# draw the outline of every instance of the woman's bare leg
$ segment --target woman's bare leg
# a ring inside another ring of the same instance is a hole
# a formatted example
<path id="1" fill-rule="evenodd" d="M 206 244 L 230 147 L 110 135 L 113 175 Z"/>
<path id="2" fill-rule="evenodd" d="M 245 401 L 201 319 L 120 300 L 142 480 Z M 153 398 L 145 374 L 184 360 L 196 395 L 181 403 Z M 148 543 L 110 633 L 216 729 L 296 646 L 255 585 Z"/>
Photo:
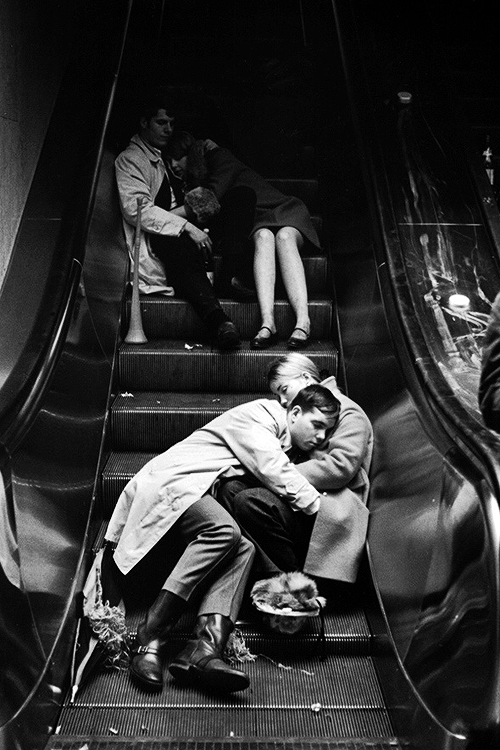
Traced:
<path id="1" fill-rule="evenodd" d="M 304 268 L 299 250 L 303 243 L 303 239 L 301 233 L 293 227 L 282 227 L 276 235 L 276 245 L 278 260 L 285 289 L 291 305 L 296 315 L 296 326 L 306 332 L 295 331 L 294 337 L 298 339 L 305 339 L 310 332 L 310 323 L 308 307 L 308 295 Z"/>
<path id="2" fill-rule="evenodd" d="M 266 228 L 256 230 L 253 236 L 255 245 L 254 260 L 254 276 L 261 317 L 261 326 L 269 328 L 272 333 L 276 332 L 274 313 L 275 287 L 276 276 L 275 239 L 274 234 Z M 259 331 L 260 338 L 266 338 L 270 337 L 270 331 L 265 330 Z"/>

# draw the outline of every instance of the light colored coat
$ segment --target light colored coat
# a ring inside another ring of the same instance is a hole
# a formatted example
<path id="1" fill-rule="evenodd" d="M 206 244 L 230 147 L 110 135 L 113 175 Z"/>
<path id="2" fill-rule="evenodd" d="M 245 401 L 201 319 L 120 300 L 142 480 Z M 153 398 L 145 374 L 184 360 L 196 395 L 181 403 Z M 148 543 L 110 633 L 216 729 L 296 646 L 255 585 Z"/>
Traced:
<path id="1" fill-rule="evenodd" d="M 334 376 L 320 383 L 335 395 L 341 406 L 338 424 L 325 450 L 312 452 L 310 459 L 297 465 L 298 470 L 322 493 L 320 508 L 313 529 L 303 571 L 312 575 L 350 582 L 355 582 L 366 539 L 369 513 L 366 506 L 369 488 L 368 474 L 373 450 L 373 433 L 370 421 L 359 405 L 343 394 L 338 388 Z"/>
<path id="2" fill-rule="evenodd" d="M 117 566 L 125 574 L 152 548 L 187 508 L 211 490 L 217 479 L 222 476 L 237 476 L 249 471 L 267 487 L 282 497 L 286 496 L 294 508 L 309 513 L 317 511 L 320 495 L 290 461 L 284 451 L 291 446 L 285 409 L 276 400 L 258 399 L 229 410 L 149 462 L 129 481 L 119 498 L 108 527 L 106 538 L 118 544 L 114 556 Z"/>
<path id="3" fill-rule="evenodd" d="M 139 135 L 134 135 L 127 148 L 119 154 L 115 161 L 115 171 L 126 242 L 133 268 L 133 254 L 137 207 L 137 199 L 142 199 L 141 222 L 141 233 L 139 257 L 139 292 L 144 293 L 162 293 L 169 296 L 174 294 L 173 288 L 168 285 L 163 264 L 151 250 L 149 239 L 149 234 L 157 234 L 178 238 L 186 223 L 186 219 L 156 206 L 154 202 L 166 173 L 166 168 L 159 150 L 147 144 Z"/>

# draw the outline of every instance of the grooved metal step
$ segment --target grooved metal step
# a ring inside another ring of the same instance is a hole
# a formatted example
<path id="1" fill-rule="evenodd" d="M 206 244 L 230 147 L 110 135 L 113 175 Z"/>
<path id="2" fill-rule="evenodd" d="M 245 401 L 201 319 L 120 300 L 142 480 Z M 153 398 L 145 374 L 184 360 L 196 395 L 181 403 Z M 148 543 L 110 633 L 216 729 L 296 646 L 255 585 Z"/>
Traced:
<path id="1" fill-rule="evenodd" d="M 261 393 L 265 382 L 265 374 L 271 362 L 278 356 L 287 353 L 286 344 L 280 343 L 261 351 L 251 350 L 248 343 L 243 343 L 240 349 L 230 352 L 221 352 L 203 344 L 195 346 L 196 341 L 156 339 L 142 345 L 124 345 L 120 353 L 119 364 L 121 392 L 157 390 L 186 392 L 190 391 L 210 392 L 215 391 Z M 315 361 L 320 370 L 327 370 L 331 374 L 337 373 L 337 352 L 328 341 L 312 341 L 306 351 L 308 357 Z"/>
<path id="2" fill-rule="evenodd" d="M 304 740 L 284 740 L 280 738 L 232 739 L 217 738 L 208 740 L 204 739 L 181 740 L 150 737 L 137 737 L 133 738 L 117 737 L 94 737 L 89 740 L 84 736 L 80 738 L 70 738 L 54 737 L 46 747 L 46 750 L 83 750 L 83 746 L 90 750 L 399 750 L 401 746 L 395 737 L 380 738 L 356 737 L 344 739 L 316 740 L 312 741 Z"/>
<path id="3" fill-rule="evenodd" d="M 146 693 L 133 683 L 126 672 L 103 670 L 76 694 L 75 702 L 65 706 L 60 719 L 60 734 L 81 735 L 83 726 L 88 736 L 116 733 L 124 737 L 145 734 L 183 739 L 212 736 L 257 737 L 263 736 L 312 738 L 365 736 L 370 737 L 387 737 L 393 734 L 371 658 L 366 656 L 332 655 L 324 659 L 304 658 L 296 647 L 286 660 L 278 661 L 261 653 L 255 661 L 240 665 L 250 678 L 251 685 L 248 690 L 229 695 L 208 694 L 192 687 L 179 687 L 168 673 L 161 693 Z M 167 657 L 167 663 L 178 651 L 179 643 Z"/>
<path id="4" fill-rule="evenodd" d="M 109 456 L 101 476 L 101 490 L 99 499 L 101 504 L 101 511 L 105 519 L 109 519 L 112 513 L 119 495 L 129 480 L 152 458 L 159 452 L 119 452 L 113 451 Z"/>
<path id="5" fill-rule="evenodd" d="M 317 294 L 325 294 L 328 289 L 328 259 L 326 254 L 318 254 L 316 250 L 313 254 L 302 256 L 302 262 L 306 279 L 308 292 L 311 297 Z M 277 266 L 276 291 L 276 299 L 285 298 L 286 294 L 279 268 Z M 221 255 L 214 253 L 214 269 L 216 279 L 220 276 L 223 261 Z M 322 228 L 322 223 L 319 217 L 312 217 L 313 223 L 319 235 Z"/>
<path id="6" fill-rule="evenodd" d="M 156 295 L 141 295 L 141 310 L 144 332 L 148 338 L 191 339 L 201 342 L 209 341 L 209 334 L 202 325 L 198 316 L 190 304 L 181 298 Z M 230 300 L 222 300 L 220 304 L 239 330 L 243 339 L 250 340 L 257 332 L 260 326 L 261 319 L 257 302 L 237 302 Z M 318 298 L 309 300 L 309 311 L 312 338 L 330 339 L 332 335 L 332 323 L 333 319 L 331 299 Z M 296 322 L 295 316 L 288 302 L 283 300 L 277 300 L 274 305 L 276 325 L 282 339 L 286 340 L 291 334 Z"/>
<path id="7" fill-rule="evenodd" d="M 244 393 L 194 393 L 136 392 L 132 394 L 118 394 L 111 407 L 110 424 L 113 445 L 116 450 L 162 451 L 188 436 L 196 429 L 202 426 L 232 407 L 260 397 L 269 398 L 269 392 L 260 394 Z"/>

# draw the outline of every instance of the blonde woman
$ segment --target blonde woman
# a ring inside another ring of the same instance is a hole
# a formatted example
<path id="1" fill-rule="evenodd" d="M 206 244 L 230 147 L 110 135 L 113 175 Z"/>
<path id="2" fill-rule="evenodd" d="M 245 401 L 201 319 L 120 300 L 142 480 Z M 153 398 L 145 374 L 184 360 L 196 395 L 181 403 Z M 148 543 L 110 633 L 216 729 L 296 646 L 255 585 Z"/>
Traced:
<path id="1" fill-rule="evenodd" d="M 278 496 L 260 485 L 250 477 L 246 485 L 239 480 L 229 481 L 219 489 L 218 500 L 234 517 L 245 535 L 254 542 L 257 550 L 255 576 L 261 576 L 300 569 L 313 576 L 350 582 L 355 582 L 366 535 L 368 520 L 367 500 L 369 487 L 368 472 L 371 459 L 373 439 L 370 421 L 361 407 L 341 392 L 333 375 L 322 380 L 319 370 L 313 361 L 300 352 L 291 352 L 273 361 L 268 372 L 269 388 L 286 408 L 301 389 L 313 383 L 319 383 L 330 390 L 341 404 L 337 425 L 324 444 L 306 454 L 296 454 L 297 469 L 322 495 L 318 512 L 313 517 L 292 511 L 287 498 Z"/>

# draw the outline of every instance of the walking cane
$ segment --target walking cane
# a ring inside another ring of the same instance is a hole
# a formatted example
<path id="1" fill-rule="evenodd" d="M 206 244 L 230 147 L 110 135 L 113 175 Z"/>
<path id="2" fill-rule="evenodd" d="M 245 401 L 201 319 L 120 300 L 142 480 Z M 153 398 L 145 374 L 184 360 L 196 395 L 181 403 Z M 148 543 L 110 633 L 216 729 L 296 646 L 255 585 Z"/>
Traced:
<path id="1" fill-rule="evenodd" d="M 129 327 L 124 343 L 137 344 L 147 343 L 147 339 L 144 332 L 142 323 L 139 293 L 139 280 L 138 276 L 139 270 L 139 256 L 141 233 L 141 224 L 142 198 L 137 198 L 137 212 L 134 242 L 134 259 L 133 280 Z"/>

